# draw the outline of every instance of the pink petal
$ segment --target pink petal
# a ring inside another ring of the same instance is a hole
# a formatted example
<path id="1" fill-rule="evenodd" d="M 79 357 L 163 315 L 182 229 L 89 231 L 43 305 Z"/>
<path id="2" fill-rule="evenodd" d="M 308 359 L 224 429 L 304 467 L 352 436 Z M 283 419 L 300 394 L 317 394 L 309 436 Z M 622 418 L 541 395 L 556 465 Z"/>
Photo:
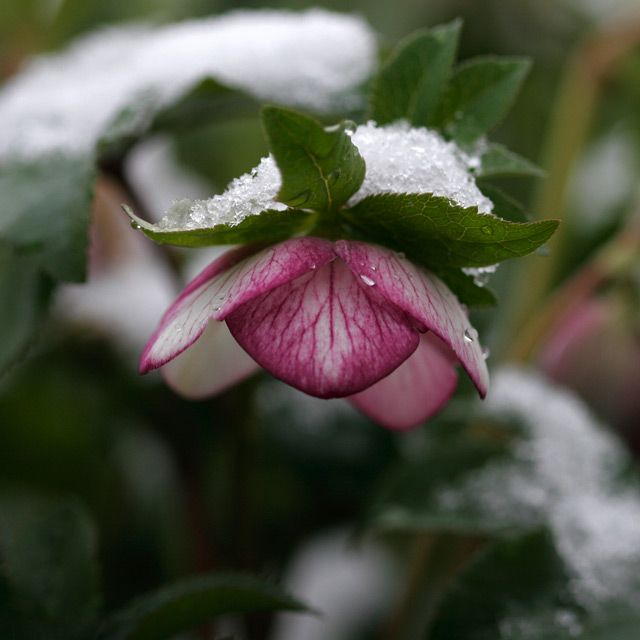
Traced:
<path id="1" fill-rule="evenodd" d="M 200 337 L 190 347 L 161 368 L 162 375 L 166 383 L 179 394 L 190 399 L 200 399 L 214 395 L 239 382 L 259 369 L 259 365 L 240 347 L 229 331 L 225 323 L 211 320 Z"/>
<path id="2" fill-rule="evenodd" d="M 348 268 L 338 259 L 314 272 L 276 288 L 244 304 L 226 318 L 233 335 L 255 360 L 276 377 L 309 394 L 324 398 L 347 396 L 362 390 L 390 373 L 416 349 L 420 338 L 410 318 L 359 283 Z"/>
<path id="3" fill-rule="evenodd" d="M 471 378 L 483 398 L 487 393 L 489 375 L 476 332 L 468 321 L 467 315 L 455 296 L 435 275 L 416 266 L 395 252 L 375 245 L 342 240 L 335 243 L 335 250 L 355 274 L 367 283 L 375 283 L 375 287 L 382 296 L 414 318 L 422 325 L 422 329 L 430 330 L 449 345 Z"/>
<path id="4" fill-rule="evenodd" d="M 365 390 L 350 397 L 350 401 L 364 413 L 383 426 L 396 430 L 405 430 L 418 426 L 438 412 L 449 400 L 457 385 L 457 376 L 448 347 L 430 331 L 422 335 L 419 347 L 408 359 L 389 375 Z"/>
<path id="5" fill-rule="evenodd" d="M 140 363 L 140 372 L 144 373 L 167 363 L 195 342 L 202 333 L 210 319 L 222 320 L 245 302 L 327 263 L 335 257 L 330 241 L 315 238 L 295 238 L 256 252 L 255 248 L 245 247 L 228 252 L 212 263 L 188 285 L 163 317 L 158 328 L 144 349 Z"/>

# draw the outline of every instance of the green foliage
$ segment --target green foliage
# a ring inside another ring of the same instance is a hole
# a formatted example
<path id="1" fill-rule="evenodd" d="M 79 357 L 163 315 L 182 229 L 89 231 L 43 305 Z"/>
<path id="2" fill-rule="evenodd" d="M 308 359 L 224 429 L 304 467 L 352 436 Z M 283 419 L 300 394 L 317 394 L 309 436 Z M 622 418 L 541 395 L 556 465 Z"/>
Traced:
<path id="1" fill-rule="evenodd" d="M 544 173 L 540 168 L 533 163 L 517 154 L 498 144 L 490 144 L 481 156 L 480 160 L 481 164 L 476 173 L 477 177 L 482 178 L 487 178 L 521 176 L 543 177 Z"/>
<path id="2" fill-rule="evenodd" d="M 461 20 L 456 20 L 446 25 L 418 31 L 401 42 L 380 70 L 372 85 L 370 112 L 371 118 L 381 125 L 401 119 L 405 119 L 415 126 L 429 126 L 449 77 L 457 48 L 461 24 Z"/>
<path id="3" fill-rule="evenodd" d="M 40 319 L 47 306 L 51 290 L 49 278 L 45 276 L 29 257 L 21 256 L 9 247 L 0 245 L 0 316 L 0 335 L 4 336 L 0 343 L 0 375 L 24 354 L 33 336 L 40 324 Z"/>
<path id="4" fill-rule="evenodd" d="M 215 245 L 259 243 L 270 243 L 283 240 L 305 230 L 316 217 L 313 213 L 296 209 L 288 209 L 284 211 L 272 210 L 267 210 L 258 215 L 248 216 L 236 225 L 221 224 L 208 228 L 201 228 L 176 230 L 166 229 L 149 223 L 136 216 L 130 207 L 124 205 L 123 209 L 132 221 L 133 226 L 140 229 L 146 236 L 158 243 L 186 247 L 201 247 Z"/>
<path id="5" fill-rule="evenodd" d="M 55 280 L 80 281 L 84 279 L 86 266 L 87 234 L 94 177 L 93 159 L 88 157 L 53 156 L 31 162 L 25 161 L 4 167 L 0 175 L 0 240 L 27 255 Z"/>
<path id="6" fill-rule="evenodd" d="M 553 220 L 529 223 L 513 223 L 494 216 L 479 213 L 476 208 L 465 208 L 455 204 L 446 198 L 427 194 L 383 194 L 368 197 L 343 213 L 350 224 L 374 241 L 400 251 L 404 251 L 411 260 L 428 267 L 478 267 L 491 265 L 507 259 L 527 255 L 546 242 L 556 229 L 558 222 Z"/>
<path id="7" fill-rule="evenodd" d="M 466 570 L 444 599 L 429 635 L 430 640 L 449 640 L 454 637 L 469 640 L 483 640 L 506 637 L 517 640 L 535 637 L 540 640 L 559 640 L 572 637 L 568 630 L 564 635 L 558 628 L 558 615 L 576 615 L 565 593 L 570 577 L 547 532 L 538 531 L 513 539 L 508 539 L 496 544 Z"/>
<path id="8" fill-rule="evenodd" d="M 478 286 L 471 276 L 467 275 L 459 269 L 454 268 L 432 267 L 432 271 L 456 294 L 460 302 L 469 306 L 486 307 L 494 306 L 497 302 L 497 298 L 491 290 L 484 286 Z"/>
<path id="9" fill-rule="evenodd" d="M 507 58 L 488 57 L 475 59 L 461 64 L 451 79 L 433 122 L 448 135 L 463 144 L 471 143 L 501 122 L 511 107 L 529 69 L 529 61 L 518 58 Z"/>
<path id="10" fill-rule="evenodd" d="M 98 591 L 98 572 L 95 555 L 95 544 L 93 528 L 85 512 L 75 503 L 51 502 L 19 497 L 4 497 L 0 502 L 0 552 L 2 556 L 2 579 L 4 588 L 0 587 L 0 603 L 3 597 L 10 599 L 13 618 L 11 623 L 19 632 L 17 637 L 26 639 L 70 640 L 87 638 L 95 624 L 100 602 Z"/>
<path id="11" fill-rule="evenodd" d="M 344 204 L 359 188 L 365 176 L 365 163 L 351 139 L 348 130 L 356 125 L 348 122 L 326 129 L 316 120 L 291 110 L 274 107 L 265 107 L 262 112 L 263 122 L 271 150 L 282 175 L 282 186 L 277 198 L 282 202 L 291 206 L 320 211 L 332 211 Z"/>
<path id="12" fill-rule="evenodd" d="M 256 611 L 302 611 L 309 610 L 302 604 L 271 584 L 248 576 L 219 574 L 194 578 L 168 586 L 142 597 L 123 610 L 113 615 L 100 634 L 101 640 L 163 640 L 207 622 L 220 615 Z"/>
<path id="13" fill-rule="evenodd" d="M 500 188 L 483 180 L 479 180 L 478 186 L 482 193 L 491 200 L 494 206 L 493 212 L 501 218 L 514 222 L 525 222 L 529 221 L 529 217 L 521 204 Z"/>
<path id="14" fill-rule="evenodd" d="M 255 100 L 240 90 L 230 88 L 212 78 L 203 78 L 200 82 L 191 88 L 173 104 L 163 107 L 154 93 L 142 92 L 134 103 L 128 105 L 120 111 L 102 134 L 97 146 L 98 156 L 103 164 L 113 163 L 118 164 L 134 144 L 150 133 L 177 131 L 194 128 L 200 124 L 232 118 L 258 112 L 258 105 Z"/>
<path id="15" fill-rule="evenodd" d="M 412 533 L 445 532 L 474 535 L 481 534 L 501 535 L 509 531 L 525 529 L 530 525 L 530 518 L 523 520 L 521 510 L 515 509 L 501 518 L 477 504 L 473 495 L 466 496 L 461 490 L 454 506 L 446 502 L 446 492 L 453 487 L 463 486 L 464 482 L 488 465 L 500 464 L 505 460 L 512 460 L 509 445 L 511 435 L 508 430 L 499 430 L 494 428 L 476 431 L 454 422 L 445 421 L 430 425 L 420 454 L 409 460 L 403 459 L 389 474 L 381 485 L 370 506 L 367 518 L 370 527 L 378 531 Z"/>

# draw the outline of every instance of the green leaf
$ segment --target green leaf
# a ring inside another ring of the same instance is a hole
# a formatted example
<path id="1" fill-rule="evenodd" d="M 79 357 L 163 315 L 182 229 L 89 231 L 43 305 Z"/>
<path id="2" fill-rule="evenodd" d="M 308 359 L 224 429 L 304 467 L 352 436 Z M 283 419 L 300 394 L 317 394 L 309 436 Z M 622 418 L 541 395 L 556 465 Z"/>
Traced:
<path id="1" fill-rule="evenodd" d="M 481 192 L 493 202 L 494 206 L 493 213 L 501 218 L 514 222 L 527 222 L 531 220 L 525 211 L 523 205 L 501 189 L 483 180 L 479 180 L 477 185 Z"/>
<path id="2" fill-rule="evenodd" d="M 371 118 L 381 125 L 400 119 L 406 119 L 415 126 L 425 126 L 431 124 L 431 119 L 449 77 L 457 48 L 461 24 L 461 20 L 455 20 L 449 24 L 418 31 L 401 42 L 383 66 L 372 84 L 371 101 Z"/>
<path id="3" fill-rule="evenodd" d="M 527 640 L 531 638 L 538 640 L 561 640 L 572 637 L 566 621 L 568 616 L 577 621 L 580 611 L 567 597 L 570 578 L 548 532 L 538 531 L 515 539 L 498 542 L 473 563 L 460 577 L 445 597 L 428 636 L 430 640 L 449 640 L 456 638 L 467 640 L 485 640 L 497 638 L 508 638 L 512 640 Z"/>
<path id="4" fill-rule="evenodd" d="M 14 496 L 0 499 L 0 552 L 2 556 L 2 573 L 20 615 L 20 625 L 26 638 L 46 638 L 50 640 L 80 640 L 88 637 L 94 627 L 99 606 L 97 567 L 95 559 L 95 541 L 93 528 L 86 513 L 75 503 L 46 501 Z"/>
<path id="5" fill-rule="evenodd" d="M 109 124 L 98 143 L 98 154 L 102 163 L 118 162 L 137 141 L 151 132 L 190 129 L 199 124 L 232 117 L 234 118 L 247 114 L 257 113 L 258 105 L 255 100 L 240 90 L 232 89 L 211 78 L 204 78 L 190 89 L 172 105 L 163 107 L 155 94 L 142 92 L 132 104 L 126 106 Z"/>
<path id="6" fill-rule="evenodd" d="M 529 223 L 513 223 L 494 216 L 479 213 L 476 208 L 464 208 L 443 197 L 426 194 L 382 194 L 367 197 L 350 209 L 341 212 L 351 225 L 372 241 L 406 253 L 411 260 L 435 270 L 445 267 L 476 267 L 492 265 L 507 259 L 529 254 L 548 240 L 558 226 L 558 221 L 551 220 Z"/>
<path id="7" fill-rule="evenodd" d="M 279 200 L 293 207 L 323 211 L 335 210 L 347 201 L 358 189 L 364 180 L 365 164 L 347 131 L 353 125 L 347 122 L 326 129 L 316 120 L 291 110 L 271 106 L 263 108 L 262 117 L 271 150 L 282 175 L 282 186 L 278 196 Z"/>
<path id="8" fill-rule="evenodd" d="M 167 639 L 205 623 L 220 615 L 262 611 L 309 611 L 307 607 L 271 584 L 249 576 L 228 574 L 195 577 L 166 587 L 142 597 L 125 609 L 115 614 L 109 621 L 99 636 L 101 640 L 160 640 Z"/>
<path id="9" fill-rule="evenodd" d="M 51 282 L 30 259 L 19 255 L 8 246 L 0 246 L 0 308 L 0 335 L 4 336 L 0 343 L 0 378 L 26 352 L 47 308 L 51 292 Z"/>
<path id="10" fill-rule="evenodd" d="M 482 178 L 509 177 L 520 176 L 544 177 L 545 173 L 542 169 L 533 163 L 519 155 L 498 144 L 490 144 L 487 149 L 481 156 L 480 160 L 481 164 L 479 168 L 476 172 L 477 177 Z"/>
<path id="11" fill-rule="evenodd" d="M 482 307 L 488 307 L 497 305 L 497 299 L 494 293 L 486 287 L 477 285 L 472 277 L 455 268 L 438 268 L 432 270 L 456 295 L 460 302 L 469 306 Z"/>
<path id="12" fill-rule="evenodd" d="M 258 215 L 248 216 L 236 225 L 221 224 L 208 228 L 186 229 L 165 229 L 149 223 L 136 216 L 130 207 L 123 205 L 123 209 L 131 220 L 134 228 L 138 228 L 149 238 L 160 244 L 188 247 L 199 247 L 230 244 L 272 243 L 284 240 L 305 230 L 315 218 L 315 213 L 294 209 L 288 209 L 284 211 L 272 210 L 267 210 Z"/>
<path id="13" fill-rule="evenodd" d="M 454 74 L 439 106 L 433 123 L 443 130 L 447 135 L 464 144 L 469 144 L 500 123 L 511 107 L 529 69 L 530 65 L 527 60 L 518 58 L 483 57 L 474 59 L 460 65 Z"/>
<path id="14" fill-rule="evenodd" d="M 56 155 L 30 162 L 15 163 L 4 167 L 0 173 L 0 240 L 28 255 L 47 273 L 57 280 L 72 281 L 82 281 L 85 275 L 88 244 L 87 231 L 90 215 L 94 177 L 93 159 L 89 157 L 72 157 Z"/>

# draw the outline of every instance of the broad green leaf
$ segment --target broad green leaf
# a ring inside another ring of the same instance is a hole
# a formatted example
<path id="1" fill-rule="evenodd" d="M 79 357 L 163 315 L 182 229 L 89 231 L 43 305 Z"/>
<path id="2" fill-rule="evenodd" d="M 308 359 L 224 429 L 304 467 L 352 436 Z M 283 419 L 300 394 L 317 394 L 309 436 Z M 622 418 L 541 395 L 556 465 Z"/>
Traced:
<path id="1" fill-rule="evenodd" d="M 457 48 L 461 24 L 459 19 L 448 24 L 416 32 L 401 42 L 383 66 L 373 82 L 371 96 L 371 118 L 381 125 L 401 119 L 406 119 L 415 126 L 425 126 L 431 124 L 431 119 L 449 77 Z"/>
<path id="2" fill-rule="evenodd" d="M 37 161 L 16 163 L 3 167 L 0 171 L 0 243 L 4 242 L 28 255 L 47 273 L 57 280 L 80 281 L 84 279 L 86 267 L 86 254 L 88 246 L 87 229 L 89 221 L 94 177 L 93 158 L 87 157 L 52 156 Z"/>
<path id="3" fill-rule="evenodd" d="M 123 209 L 132 221 L 134 227 L 139 229 L 149 238 L 160 244 L 188 247 L 200 247 L 216 245 L 258 243 L 271 243 L 281 241 L 305 230 L 315 218 L 315 213 L 294 209 L 288 209 L 284 211 L 272 210 L 265 211 L 258 215 L 250 215 L 236 225 L 221 224 L 208 228 L 184 229 L 165 229 L 149 223 L 136 216 L 130 207 L 124 205 Z"/>
<path id="4" fill-rule="evenodd" d="M 543 177 L 546 173 L 539 167 L 525 158 L 509 150 L 504 146 L 497 144 L 490 144 L 486 151 L 480 156 L 480 166 L 475 175 L 480 178 L 490 178 L 501 177 L 522 176 Z"/>
<path id="5" fill-rule="evenodd" d="M 2 558 L 2 574 L 18 608 L 21 629 L 25 638 L 55 640 L 81 640 L 89 636 L 94 627 L 99 606 L 97 566 L 95 556 L 95 542 L 93 528 L 85 512 L 76 504 L 32 499 L 25 497 L 7 497 L 0 499 L 0 551 Z"/>
<path id="6" fill-rule="evenodd" d="M 325 128 L 317 120 L 290 110 L 271 106 L 263 108 L 262 117 L 270 148 L 282 175 L 282 187 L 277 197 L 280 201 L 293 207 L 323 211 L 335 210 L 347 201 L 358 189 L 364 180 L 365 164 L 357 149 L 350 140 L 349 129 L 353 124 L 345 122 L 332 128 Z"/>
<path id="7" fill-rule="evenodd" d="M 19 255 L 8 246 L 0 246 L 0 328 L 0 335 L 4 336 L 0 343 L 0 376 L 26 352 L 46 310 L 51 291 L 50 281 L 33 262 L 30 258 Z"/>
<path id="8" fill-rule="evenodd" d="M 455 293 L 461 303 L 471 306 L 484 307 L 497 305 L 497 299 L 494 293 L 486 287 L 476 285 L 471 276 L 467 275 L 457 268 L 439 268 L 432 271 Z"/>
<path id="9" fill-rule="evenodd" d="M 168 639 L 207 622 L 221 615 L 263 611 L 308 611 L 307 607 L 271 584 L 249 576 L 229 574 L 218 574 L 193 578 L 166 587 L 142 597 L 128 607 L 112 616 L 100 634 L 100 640 L 159 640 Z"/>
<path id="10" fill-rule="evenodd" d="M 478 187 L 482 193 L 492 201 L 494 205 L 493 213 L 503 219 L 513 222 L 527 222 L 531 220 L 525 211 L 523 205 L 499 188 L 494 185 L 483 180 L 478 180 Z"/>
<path id="11" fill-rule="evenodd" d="M 471 60 L 460 65 L 452 77 L 434 118 L 434 124 L 443 130 L 449 136 L 464 144 L 470 143 L 500 123 L 511 107 L 529 69 L 529 63 L 526 59 L 512 58 L 483 57 Z"/>
<path id="12" fill-rule="evenodd" d="M 436 270 L 446 267 L 476 267 L 492 265 L 507 259 L 529 254 L 548 240 L 558 225 L 558 221 L 551 220 L 529 223 L 513 223 L 494 216 L 479 213 L 476 208 L 464 208 L 443 197 L 426 194 L 382 194 L 367 197 L 350 209 L 341 212 L 350 224 L 370 240 L 405 253 L 413 261 Z"/>
<path id="13" fill-rule="evenodd" d="M 568 598 L 569 576 L 548 532 L 537 531 L 518 538 L 497 542 L 461 575 L 445 597 L 428 636 L 430 640 L 450 640 L 457 638 L 468 640 L 490 640 L 501 638 L 512 640 L 563 640 L 571 637 L 569 621 L 577 622 L 580 611 Z"/>

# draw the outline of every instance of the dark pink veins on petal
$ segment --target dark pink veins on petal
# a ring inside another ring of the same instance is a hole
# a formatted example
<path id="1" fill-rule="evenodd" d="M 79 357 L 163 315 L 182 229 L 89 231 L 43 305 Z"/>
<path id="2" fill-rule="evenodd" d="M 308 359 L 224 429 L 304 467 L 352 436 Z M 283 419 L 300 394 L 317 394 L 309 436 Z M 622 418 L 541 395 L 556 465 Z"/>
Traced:
<path id="1" fill-rule="evenodd" d="M 305 275 L 255 297 L 236 308 L 226 319 L 231 332 L 239 343 L 255 360 L 276 377 L 309 394 L 324 398 L 347 396 L 366 388 L 391 372 L 415 350 L 420 340 L 412 320 L 404 312 L 369 292 L 341 260 L 337 259 Z"/>

